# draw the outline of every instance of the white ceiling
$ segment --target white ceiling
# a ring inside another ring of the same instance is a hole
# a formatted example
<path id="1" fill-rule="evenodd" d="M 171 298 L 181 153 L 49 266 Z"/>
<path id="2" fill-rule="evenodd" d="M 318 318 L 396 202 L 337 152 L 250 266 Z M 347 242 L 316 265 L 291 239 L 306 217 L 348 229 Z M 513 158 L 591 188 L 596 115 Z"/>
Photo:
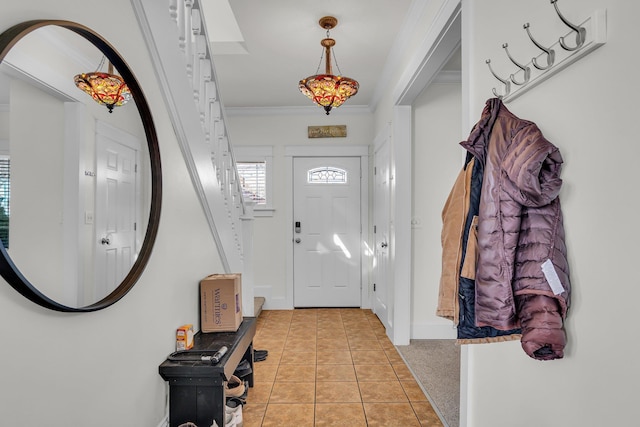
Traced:
<path id="1" fill-rule="evenodd" d="M 298 89 L 298 80 L 316 74 L 323 49 L 319 42 L 326 37 L 326 31 L 317 23 L 321 17 L 330 15 L 338 18 L 338 24 L 329 34 L 336 42 L 334 53 L 342 75 L 355 79 L 360 83 L 360 91 L 344 104 L 354 106 L 370 106 L 388 56 L 410 8 L 412 0 L 298 0 L 200 0 L 207 22 L 207 30 L 211 39 L 217 78 L 222 99 L 226 107 L 293 107 L 314 105 Z M 333 74 L 339 74 L 334 63 Z M 324 73 L 324 58 L 320 70 Z"/>
<path id="2" fill-rule="evenodd" d="M 359 93 L 346 102 L 345 106 L 369 108 L 374 100 L 387 60 L 415 0 L 297 0 L 200 0 L 210 38 L 219 90 L 226 108 L 261 107 L 307 107 L 318 108 L 298 90 L 298 81 L 316 73 L 320 64 L 320 72 L 324 72 L 324 60 L 319 64 L 323 49 L 319 42 L 327 35 L 318 22 L 321 17 L 330 15 L 338 18 L 338 24 L 329 34 L 337 41 L 333 50 L 338 64 L 333 66 L 333 74 L 338 74 L 338 66 L 343 75 L 357 80 L 360 85 Z M 99 54 L 91 62 L 74 68 L 90 71 L 99 59 Z M 460 69 L 459 56 L 455 56 L 445 69 Z M 2 96 L 0 83 L 0 105 Z"/>

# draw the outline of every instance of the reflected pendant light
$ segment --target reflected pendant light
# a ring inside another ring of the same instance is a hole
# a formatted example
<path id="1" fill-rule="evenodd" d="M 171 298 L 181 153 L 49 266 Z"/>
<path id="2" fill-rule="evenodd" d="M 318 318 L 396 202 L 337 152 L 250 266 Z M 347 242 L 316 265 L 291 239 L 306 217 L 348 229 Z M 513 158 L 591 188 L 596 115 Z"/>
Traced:
<path id="1" fill-rule="evenodd" d="M 77 87 L 89 95 L 98 103 L 106 106 L 111 114 L 114 107 L 126 104 L 132 97 L 130 90 L 124 81 L 121 77 L 113 73 L 113 65 L 109 61 L 108 68 L 108 73 L 100 72 L 105 59 L 104 56 L 96 72 L 78 74 L 74 77 L 74 81 Z"/>
<path id="2" fill-rule="evenodd" d="M 325 74 L 318 74 L 319 66 L 316 74 L 299 81 L 299 90 L 316 104 L 324 108 L 328 116 L 333 107 L 338 107 L 343 104 L 346 100 L 357 93 L 359 88 L 359 83 L 351 78 L 332 75 L 331 56 L 331 49 L 335 44 L 335 40 L 329 37 L 329 30 L 335 27 L 338 21 L 335 17 L 327 16 L 319 20 L 320 26 L 326 30 L 327 37 L 321 41 L 326 62 L 325 70 Z"/>

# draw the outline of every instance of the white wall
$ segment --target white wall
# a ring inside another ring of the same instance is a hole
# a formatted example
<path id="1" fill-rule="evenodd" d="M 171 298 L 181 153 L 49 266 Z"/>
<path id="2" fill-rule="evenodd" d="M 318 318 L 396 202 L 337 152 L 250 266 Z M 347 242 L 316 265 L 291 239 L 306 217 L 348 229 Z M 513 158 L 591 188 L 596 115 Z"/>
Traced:
<path id="1" fill-rule="evenodd" d="M 640 288 L 636 272 L 639 232 L 637 225 L 637 160 L 640 156 L 637 128 L 640 87 L 631 74 L 640 64 L 637 53 L 637 18 L 640 14 L 640 3 L 621 0 L 563 0 L 557 4 L 569 20 L 580 21 L 599 8 L 607 9 L 608 38 L 605 45 L 506 106 L 516 115 L 536 122 L 550 141 L 559 147 L 564 158 L 562 199 L 573 290 L 572 303 L 566 324 L 568 343 L 564 359 L 548 362 L 535 361 L 525 355 L 518 342 L 473 346 L 469 348 L 469 388 L 468 427 L 557 426 L 625 426 L 637 424 L 637 386 L 640 381 L 636 324 Z M 566 32 L 549 2 L 486 0 L 482 2 L 466 1 L 463 6 L 464 21 L 473 29 L 474 36 L 463 48 L 470 65 L 470 124 L 478 120 L 484 102 L 497 82 L 488 71 L 484 60 L 491 58 L 497 72 L 505 75 L 509 67 L 501 45 L 508 41 L 515 57 L 531 53 L 522 24 L 529 21 L 534 35 L 543 43 L 554 43 L 557 36 Z"/>
<path id="2" fill-rule="evenodd" d="M 456 338 L 456 332 L 451 321 L 436 316 L 442 255 L 441 238 L 442 224 L 441 213 L 450 190 L 462 165 L 462 149 L 459 145 L 461 128 L 461 87 L 459 83 L 440 83 L 433 84 L 423 91 L 413 104 L 413 169 L 412 196 L 412 298 L 411 338 L 417 339 L 436 338 Z"/>
<path id="3" fill-rule="evenodd" d="M 415 59 L 415 52 L 419 51 L 431 29 L 433 22 L 438 16 L 443 5 L 448 0 L 413 0 L 404 26 L 410 26 L 413 31 L 403 31 L 396 40 L 388 59 L 394 64 L 393 69 L 385 69 L 389 74 L 384 77 L 383 82 L 387 84 L 382 90 L 375 112 L 375 135 L 382 131 L 388 123 L 393 122 L 393 107 L 398 100 L 394 99 L 398 94 L 398 90 L 405 89 L 400 85 L 407 84 L 405 73 L 414 71 L 412 67 Z"/>
<path id="4" fill-rule="evenodd" d="M 156 426 L 164 418 L 166 385 L 158 373 L 158 366 L 175 347 L 175 328 L 184 323 L 198 324 L 198 281 L 209 273 L 222 272 L 222 267 L 199 202 L 192 190 L 192 185 L 174 135 L 154 73 L 129 2 L 125 0 L 110 1 L 108 9 L 95 0 L 53 2 L 46 0 L 5 3 L 0 19 L 0 31 L 28 19 L 54 18 L 76 21 L 99 32 L 120 52 L 136 75 L 149 102 L 159 136 L 163 173 L 163 201 L 161 221 L 155 246 L 148 265 L 138 283 L 123 299 L 110 308 L 95 313 L 67 314 L 45 310 L 25 299 L 0 279 L 0 339 L 4 346 L 0 371 L 0 415 L 2 425 L 49 426 L 89 425 L 94 426 Z M 41 207 L 35 197 L 34 208 Z"/>
<path id="5" fill-rule="evenodd" d="M 10 134 L 11 174 L 12 178 L 10 203 L 11 213 L 9 241 L 9 253 L 17 266 L 23 266 L 23 271 L 32 283 L 52 283 L 41 290 L 47 295 L 62 303 L 66 303 L 63 282 L 63 255 L 64 251 L 60 249 L 63 238 L 63 180 L 64 122 L 63 103 L 46 93 L 20 80 L 13 80 L 11 87 L 11 124 Z M 31 261 L 38 258 L 38 269 Z M 32 196 L 36 190 L 38 195 L 37 200 Z M 33 125 L 36 120 L 39 126 Z"/>
<path id="6" fill-rule="evenodd" d="M 304 113 L 284 114 L 261 114 L 259 110 L 251 114 L 243 113 L 230 114 L 227 118 L 229 133 L 233 145 L 273 145 L 273 204 L 274 212 L 272 217 L 256 217 L 254 221 L 254 295 L 266 297 L 264 309 L 273 309 L 294 308 L 286 301 L 291 300 L 287 294 L 287 271 L 293 267 L 287 265 L 285 255 L 291 242 L 285 238 L 292 225 L 287 223 L 286 201 L 292 189 L 290 182 L 286 182 L 286 160 L 284 152 L 286 146 L 319 146 L 327 148 L 327 154 L 331 156 L 331 147 L 349 145 L 367 145 L 373 141 L 373 121 L 372 114 L 365 111 L 357 112 L 349 112 L 348 105 L 332 110 L 328 117 L 320 107 L 304 108 Z M 308 138 L 307 126 L 347 125 L 347 138 Z"/>

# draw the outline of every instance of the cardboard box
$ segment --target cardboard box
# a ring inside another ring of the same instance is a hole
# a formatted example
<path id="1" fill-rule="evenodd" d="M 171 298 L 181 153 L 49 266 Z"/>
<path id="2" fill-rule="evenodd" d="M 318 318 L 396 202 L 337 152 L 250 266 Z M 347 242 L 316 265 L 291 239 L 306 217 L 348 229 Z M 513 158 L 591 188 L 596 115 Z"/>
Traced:
<path id="1" fill-rule="evenodd" d="M 193 328 L 192 324 L 186 324 L 178 328 L 176 332 L 176 351 L 187 350 L 191 349 L 193 346 L 193 339 L 194 335 Z"/>
<path id="2" fill-rule="evenodd" d="M 200 282 L 201 316 L 201 330 L 203 333 L 210 332 L 235 332 L 243 321 L 242 311 L 241 274 L 214 274 L 204 278 Z"/>

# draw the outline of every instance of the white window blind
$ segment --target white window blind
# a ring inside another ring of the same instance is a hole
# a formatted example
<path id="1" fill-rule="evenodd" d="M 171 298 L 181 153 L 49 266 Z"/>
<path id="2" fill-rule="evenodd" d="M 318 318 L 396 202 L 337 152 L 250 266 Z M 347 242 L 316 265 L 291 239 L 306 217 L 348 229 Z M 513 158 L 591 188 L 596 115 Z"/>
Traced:
<path id="1" fill-rule="evenodd" d="M 0 160 L 0 238 L 6 249 L 9 249 L 9 226 L 10 204 L 10 159 L 6 157 L 2 157 Z"/>
<path id="2" fill-rule="evenodd" d="M 243 195 L 246 200 L 255 202 L 258 205 L 264 205 L 267 203 L 266 180 L 266 162 L 248 162 L 240 161 L 235 163 L 237 164 L 237 169 L 243 191 Z"/>

